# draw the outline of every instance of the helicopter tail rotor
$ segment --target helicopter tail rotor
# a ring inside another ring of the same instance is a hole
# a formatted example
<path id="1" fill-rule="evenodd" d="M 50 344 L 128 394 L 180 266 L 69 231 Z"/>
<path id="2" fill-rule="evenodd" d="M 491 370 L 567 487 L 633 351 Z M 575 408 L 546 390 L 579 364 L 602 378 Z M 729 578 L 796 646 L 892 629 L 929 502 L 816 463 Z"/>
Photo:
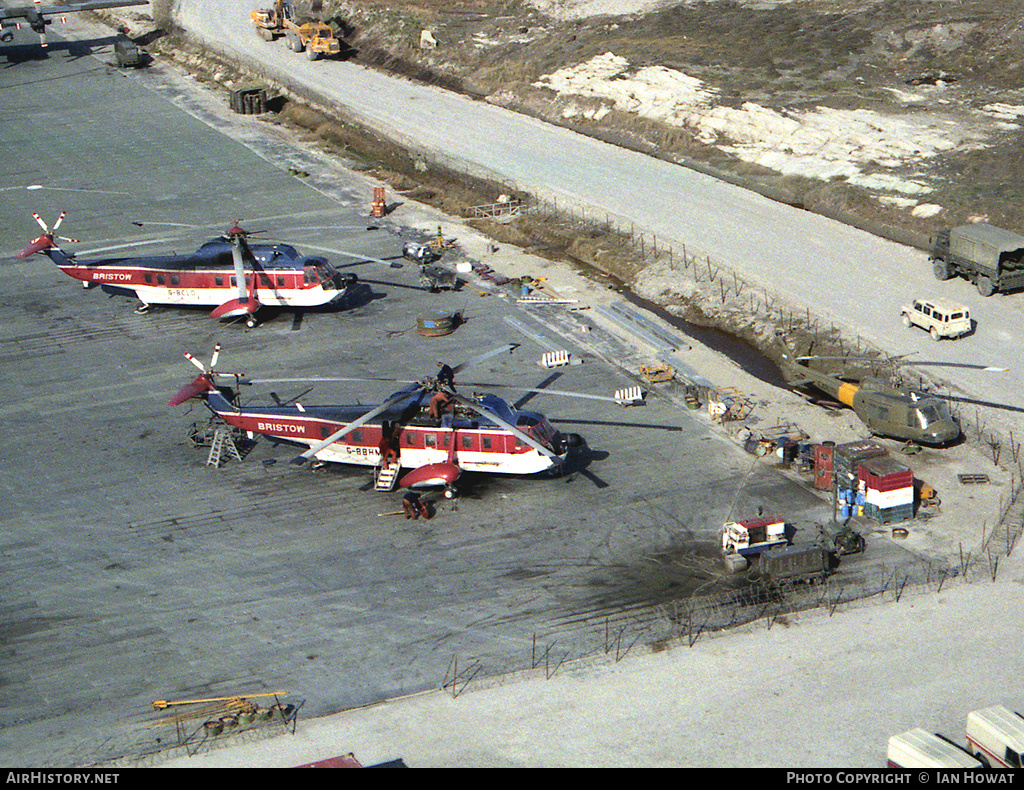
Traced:
<path id="1" fill-rule="evenodd" d="M 184 352 L 184 356 L 196 367 L 200 370 L 200 374 L 194 379 L 179 390 L 168 402 L 168 406 L 175 406 L 202 395 L 207 392 L 218 390 L 215 380 L 217 376 L 234 378 L 236 383 L 244 383 L 242 374 L 232 373 L 223 373 L 215 370 L 222 344 L 217 343 L 211 356 L 211 360 L 208 367 L 189 352 Z"/>
<path id="2" fill-rule="evenodd" d="M 33 212 L 32 216 L 43 231 L 42 235 L 33 240 L 24 250 L 17 254 L 17 258 L 26 258 L 35 253 L 40 253 L 50 249 L 59 249 L 56 239 L 74 243 L 78 243 L 80 239 L 57 235 L 57 231 L 66 215 L 66 211 L 62 211 L 51 229 L 37 212 Z"/>

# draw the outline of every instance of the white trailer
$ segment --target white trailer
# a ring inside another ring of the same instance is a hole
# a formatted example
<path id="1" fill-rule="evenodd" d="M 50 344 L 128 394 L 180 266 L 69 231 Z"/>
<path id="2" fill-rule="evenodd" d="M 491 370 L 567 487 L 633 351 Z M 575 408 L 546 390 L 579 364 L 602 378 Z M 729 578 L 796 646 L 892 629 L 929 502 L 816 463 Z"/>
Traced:
<path id="1" fill-rule="evenodd" d="M 981 762 L 990 767 L 1021 768 L 1021 756 L 1024 751 L 1024 717 L 999 704 L 991 707 L 970 712 L 967 717 L 966 728 L 966 737 L 972 751 Z"/>
<path id="2" fill-rule="evenodd" d="M 887 748 L 887 766 L 894 768 L 983 768 L 982 763 L 964 749 L 951 741 L 939 735 L 930 733 L 920 728 L 915 728 L 904 733 L 892 736 L 889 740 Z"/>

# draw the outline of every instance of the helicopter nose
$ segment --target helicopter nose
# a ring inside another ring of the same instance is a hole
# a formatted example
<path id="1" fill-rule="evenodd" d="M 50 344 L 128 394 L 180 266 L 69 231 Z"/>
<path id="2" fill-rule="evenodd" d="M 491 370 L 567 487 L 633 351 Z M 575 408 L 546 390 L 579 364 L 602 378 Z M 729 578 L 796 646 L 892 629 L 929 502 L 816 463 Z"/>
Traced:
<path id="1" fill-rule="evenodd" d="M 937 444 L 941 444 L 955 440 L 960 434 L 960 428 L 958 424 L 949 420 L 945 420 L 936 423 L 928 427 L 925 438 L 928 443 Z"/>

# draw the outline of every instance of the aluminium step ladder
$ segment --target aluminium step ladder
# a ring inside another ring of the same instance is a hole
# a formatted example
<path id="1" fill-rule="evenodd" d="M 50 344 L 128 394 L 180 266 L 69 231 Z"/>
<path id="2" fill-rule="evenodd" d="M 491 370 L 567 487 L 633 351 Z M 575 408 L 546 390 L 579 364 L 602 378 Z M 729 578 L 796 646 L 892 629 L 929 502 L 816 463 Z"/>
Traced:
<path id="1" fill-rule="evenodd" d="M 229 429 L 222 426 L 216 429 L 212 439 L 210 451 L 207 460 L 206 465 L 218 468 L 225 456 L 233 458 L 241 463 L 242 457 L 232 437 Z"/>
<path id="2" fill-rule="evenodd" d="M 401 466 L 399 462 L 392 462 L 385 466 L 379 468 L 376 474 L 375 483 L 375 491 L 389 492 L 394 490 L 397 483 L 399 473 Z"/>

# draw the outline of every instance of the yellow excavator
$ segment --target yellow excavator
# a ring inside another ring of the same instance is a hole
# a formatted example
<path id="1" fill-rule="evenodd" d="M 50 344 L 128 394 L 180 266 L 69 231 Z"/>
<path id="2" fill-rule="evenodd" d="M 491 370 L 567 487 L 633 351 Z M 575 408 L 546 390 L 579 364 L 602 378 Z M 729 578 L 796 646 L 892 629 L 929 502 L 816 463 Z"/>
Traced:
<path id="1" fill-rule="evenodd" d="M 335 56 L 340 53 L 341 43 L 331 26 L 321 21 L 296 22 L 296 14 L 290 0 L 276 0 L 272 8 L 250 11 L 250 19 L 258 34 L 266 41 L 272 41 L 280 36 L 284 36 L 288 47 L 297 53 L 305 51 L 309 60 L 316 60 L 324 56 Z M 322 4 L 318 2 L 313 4 L 312 12 L 317 14 Z"/>

